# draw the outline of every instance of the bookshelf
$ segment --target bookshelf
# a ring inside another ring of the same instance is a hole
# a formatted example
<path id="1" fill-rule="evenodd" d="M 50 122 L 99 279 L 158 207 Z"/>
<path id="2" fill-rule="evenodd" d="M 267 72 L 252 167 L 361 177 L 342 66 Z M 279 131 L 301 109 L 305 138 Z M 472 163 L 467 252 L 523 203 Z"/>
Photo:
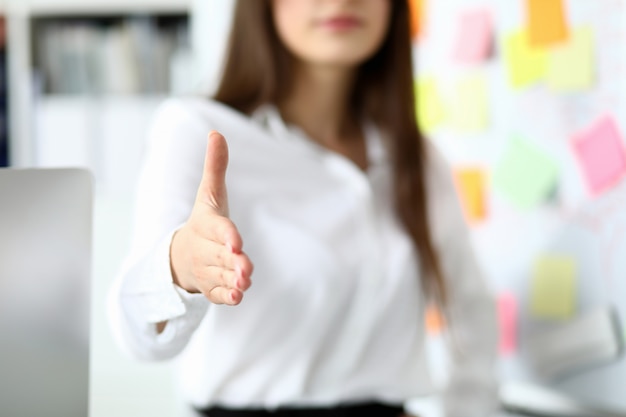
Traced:
<path id="1" fill-rule="evenodd" d="M 109 138 L 101 133 L 111 130 L 101 128 L 114 119 L 125 126 L 116 135 L 128 133 L 123 140 L 133 150 L 142 144 L 151 115 L 160 101 L 168 95 L 193 91 L 193 58 L 189 39 L 190 1 L 177 0 L 93 1 L 47 0 L 13 0 L 8 5 L 10 40 L 10 84 L 18 87 L 11 93 L 11 160 L 13 166 L 86 166 L 94 172 L 97 187 L 108 190 L 132 192 L 133 181 L 125 181 L 126 190 L 118 183 L 110 183 L 112 168 L 102 156 L 107 154 L 106 147 L 120 140 L 119 136 Z M 118 108 L 126 110 L 117 119 L 115 114 Z M 131 173 L 122 166 L 115 167 L 122 172 Z M 138 160 L 134 160 L 129 166 L 137 167 Z"/>
<path id="2" fill-rule="evenodd" d="M 30 22 L 32 45 L 30 61 L 37 96 L 62 95 L 80 95 L 86 97 L 97 97 L 109 95 L 148 95 L 174 93 L 187 88 L 181 85 L 189 78 L 183 69 L 191 67 L 191 59 L 187 14 L 173 13 L 155 15 L 139 14 L 126 15 L 112 14 L 95 16 L 79 14 L 68 16 L 58 15 L 34 16 Z"/>
<path id="3" fill-rule="evenodd" d="M 186 13 L 190 8 L 192 0 L 135 0 L 131 1 L 123 0 L 13 0 L 4 0 L 8 5 L 4 7 L 14 11 L 18 11 L 32 15 L 62 15 L 85 14 L 92 15 L 118 13 L 126 14 L 139 13 Z M 0 2 L 0 11 L 2 6 Z"/>
<path id="4" fill-rule="evenodd" d="M 153 15 L 112 13 L 92 15 L 77 12 L 70 15 L 49 14 L 32 16 L 29 22 L 31 45 L 29 70 L 31 74 L 32 120 L 32 163 L 39 166 L 86 166 L 94 172 L 98 189 L 115 193 L 132 194 L 141 159 L 146 132 L 151 116 L 158 105 L 167 95 L 193 89 L 184 83 L 190 79 L 191 56 L 188 39 L 188 18 L 184 13 L 168 11 Z"/>

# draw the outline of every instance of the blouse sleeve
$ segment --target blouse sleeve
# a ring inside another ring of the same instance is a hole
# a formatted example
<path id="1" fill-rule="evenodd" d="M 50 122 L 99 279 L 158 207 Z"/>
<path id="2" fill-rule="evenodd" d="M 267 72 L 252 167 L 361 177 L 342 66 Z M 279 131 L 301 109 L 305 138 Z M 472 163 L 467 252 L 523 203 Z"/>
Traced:
<path id="1" fill-rule="evenodd" d="M 447 314 L 449 319 L 449 348 L 451 360 L 450 378 L 442 399 L 446 417 L 482 417 L 494 415 L 498 406 L 495 362 L 497 357 L 497 314 L 494 299 L 484 280 L 473 251 L 468 230 L 460 206 L 449 167 L 440 154 L 429 143 L 429 175 L 428 190 L 431 230 L 439 256 L 449 298 Z"/>
<path id="2" fill-rule="evenodd" d="M 201 294 L 189 294 L 174 284 L 170 266 L 170 245 L 173 234 L 187 219 L 191 210 L 201 175 L 207 130 L 200 119 L 194 116 L 182 101 L 168 100 L 157 111 L 149 133 L 146 154 L 137 187 L 131 249 L 109 294 L 108 306 L 109 320 L 115 338 L 122 349 L 135 358 L 147 360 L 162 360 L 172 358 L 182 351 L 203 318 L 209 306 L 208 300 Z M 158 322 L 167 322 L 164 332 L 158 333 L 156 327 Z"/>

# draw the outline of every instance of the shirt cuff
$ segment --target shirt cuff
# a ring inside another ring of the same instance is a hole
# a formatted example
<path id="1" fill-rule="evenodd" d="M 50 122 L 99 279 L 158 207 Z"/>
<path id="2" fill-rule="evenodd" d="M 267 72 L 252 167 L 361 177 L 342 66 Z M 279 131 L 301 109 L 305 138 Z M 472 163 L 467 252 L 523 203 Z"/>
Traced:
<path id="1" fill-rule="evenodd" d="M 165 327 L 161 333 L 157 334 L 155 325 L 150 326 L 152 335 L 155 339 L 157 344 L 164 345 L 171 343 L 178 334 L 184 333 L 186 328 L 195 328 L 205 315 L 209 303 L 202 293 L 194 294 L 188 292 L 175 284 L 173 284 L 174 290 L 182 301 L 185 307 L 184 316 L 184 320 L 180 320 L 177 316 L 167 320 Z"/>
<path id="2" fill-rule="evenodd" d="M 128 276 L 140 277 L 137 281 L 127 284 L 123 291 L 125 298 L 132 298 L 132 302 L 124 304 L 132 310 L 131 315 L 146 323 L 156 323 L 169 321 L 184 315 L 198 316 L 205 314 L 209 301 L 201 294 L 191 294 L 174 284 L 170 263 L 170 247 L 174 231 L 166 236 L 155 248 L 151 255 L 151 259 L 142 266 L 137 264 L 135 268 L 146 268 L 147 270 L 128 273 Z"/>
<path id="3" fill-rule="evenodd" d="M 201 293 L 190 293 L 177 285 L 173 284 L 174 288 L 184 305 L 186 315 L 190 321 L 199 321 L 205 314 L 210 303 L 208 299 Z"/>

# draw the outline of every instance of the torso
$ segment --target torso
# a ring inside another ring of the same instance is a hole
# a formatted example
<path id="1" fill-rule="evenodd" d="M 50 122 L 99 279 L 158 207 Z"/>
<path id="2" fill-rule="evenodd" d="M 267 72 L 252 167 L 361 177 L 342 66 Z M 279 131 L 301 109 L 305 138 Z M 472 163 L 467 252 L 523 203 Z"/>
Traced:
<path id="1" fill-rule="evenodd" d="M 208 401 L 233 405 L 246 404 L 270 405 L 297 399 L 301 405 L 355 400 L 362 396 L 375 399 L 382 390 L 391 401 L 401 400 L 429 386 L 425 359 L 421 353 L 423 301 L 419 281 L 419 267 L 410 239 L 396 219 L 390 193 L 392 177 L 375 129 L 364 129 L 360 138 L 346 142 L 346 146 L 328 149 L 283 126 L 273 117 L 266 126 L 262 119 L 251 119 L 215 103 L 198 105 L 206 127 L 223 133 L 229 145 L 230 160 L 227 177 L 231 217 L 242 235 L 245 250 L 255 265 L 253 284 L 241 305 L 235 307 L 212 306 L 183 357 L 183 367 L 202 381 L 192 378 L 184 382 L 197 404 Z M 200 176 L 206 138 L 197 137 L 198 171 Z M 220 365 L 197 362 L 201 357 L 221 357 Z M 392 339 L 395 349 L 391 356 L 388 347 Z M 273 373 L 272 382 L 267 384 L 267 372 Z"/>

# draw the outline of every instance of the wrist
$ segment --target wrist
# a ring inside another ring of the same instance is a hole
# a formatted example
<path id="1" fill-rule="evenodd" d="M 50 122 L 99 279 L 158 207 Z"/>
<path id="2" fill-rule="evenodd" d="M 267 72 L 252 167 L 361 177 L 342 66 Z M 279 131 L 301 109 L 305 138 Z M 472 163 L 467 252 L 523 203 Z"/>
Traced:
<path id="1" fill-rule="evenodd" d="M 183 238 L 184 231 L 182 230 L 185 226 L 175 232 L 172 237 L 169 254 L 170 262 L 170 269 L 173 283 L 189 293 L 199 293 L 199 291 L 185 279 L 186 275 L 184 266 L 185 260 L 184 258 L 189 251 L 184 249 Z"/>

